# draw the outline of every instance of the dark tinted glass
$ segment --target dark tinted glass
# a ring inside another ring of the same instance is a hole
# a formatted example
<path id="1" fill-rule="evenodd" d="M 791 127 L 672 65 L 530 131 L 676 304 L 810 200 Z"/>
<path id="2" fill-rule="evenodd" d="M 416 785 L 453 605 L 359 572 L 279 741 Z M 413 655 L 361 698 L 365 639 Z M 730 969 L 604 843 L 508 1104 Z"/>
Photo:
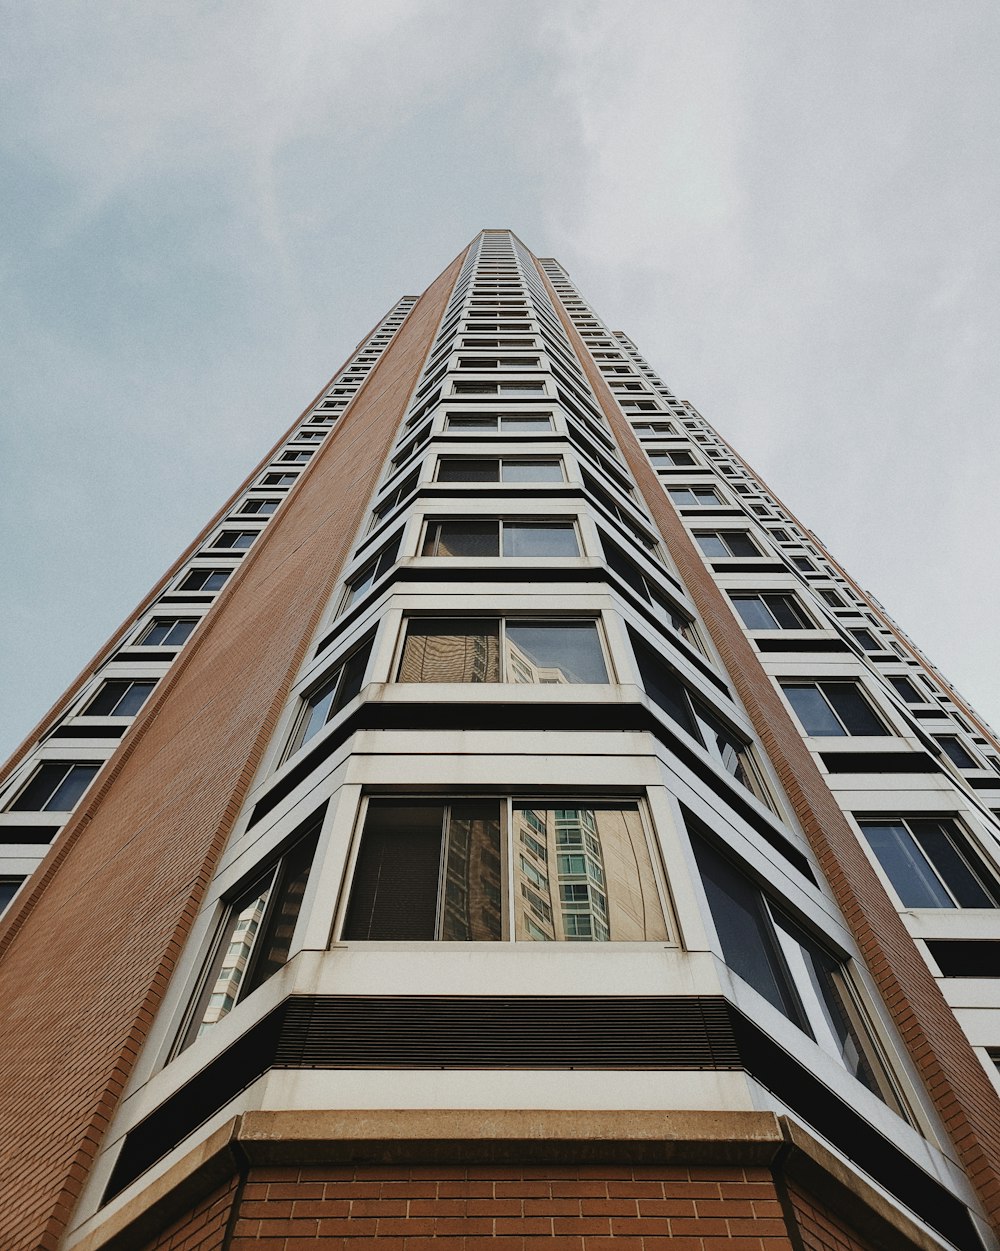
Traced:
<path id="1" fill-rule="evenodd" d="M 952 908 L 955 904 L 931 869 L 915 840 L 902 822 L 861 822 L 861 829 L 904 906 L 908 908 Z"/>
<path id="2" fill-rule="evenodd" d="M 92 716 L 133 716 L 139 711 L 155 685 L 155 681 L 108 680 L 84 711 L 83 715 Z"/>
<path id="3" fill-rule="evenodd" d="M 184 643 L 191 633 L 197 623 L 195 619 L 165 619 L 155 621 L 142 638 L 140 644 L 148 646 L 179 646 Z"/>
<path id="4" fill-rule="evenodd" d="M 24 879 L 22 878 L 4 878 L 0 880 L 0 914 L 4 911 L 9 904 Z"/>
<path id="5" fill-rule="evenodd" d="M 851 683 L 822 683 L 821 687 L 824 694 L 844 724 L 849 735 L 885 735 L 889 732 L 882 724 L 855 684 Z"/>
<path id="6" fill-rule="evenodd" d="M 759 550 L 745 531 L 731 531 L 721 534 L 731 554 L 736 557 L 756 557 L 760 555 Z"/>
<path id="7" fill-rule="evenodd" d="M 700 737 L 696 728 L 686 690 L 678 677 L 657 659 L 654 653 L 634 635 L 631 636 L 643 686 L 647 694 L 667 715 L 695 738 Z"/>
<path id="8" fill-rule="evenodd" d="M 435 522 L 429 524 L 421 555 L 461 557 L 490 557 L 499 555 L 499 524 L 495 521 L 469 521 Z"/>
<path id="9" fill-rule="evenodd" d="M 493 800 L 456 803 L 450 806 L 447 816 L 443 882 L 440 903 L 440 939 L 447 941 L 484 941 L 499 940 L 503 937 L 501 836 L 498 801 Z"/>
<path id="10" fill-rule="evenodd" d="M 703 553 L 711 557 L 728 557 L 731 553 L 717 533 L 702 533 L 694 536 Z"/>
<path id="11" fill-rule="evenodd" d="M 731 599 L 741 619 L 748 629 L 773 629 L 777 627 L 778 623 L 761 595 L 732 595 Z"/>
<path id="12" fill-rule="evenodd" d="M 73 764 L 58 762 L 50 762 L 41 765 L 25 788 L 10 806 L 10 811 L 68 811 L 74 806 L 99 769 L 98 764 Z"/>
<path id="13" fill-rule="evenodd" d="M 532 482 L 559 482 L 563 480 L 563 476 L 559 460 L 518 461 L 504 460 L 502 470 L 502 480 L 509 483 Z"/>
<path id="14" fill-rule="evenodd" d="M 984 870 L 980 865 L 978 873 L 974 867 L 977 858 L 954 823 L 927 819 L 914 819 L 909 822 L 913 834 L 920 847 L 949 887 L 959 906 L 972 908 L 997 907 L 996 883 L 991 886 Z"/>
<path id="15" fill-rule="evenodd" d="M 292 937 L 301 906 L 318 838 L 318 832 L 303 839 L 290 850 L 281 862 L 263 925 L 240 997 L 244 997 L 270 977 L 287 962 Z"/>
<path id="16" fill-rule="evenodd" d="M 942 736 L 936 740 L 946 754 L 960 769 L 974 769 L 980 767 L 956 737 Z"/>
<path id="17" fill-rule="evenodd" d="M 764 908 L 759 890 L 708 844 L 698 837 L 691 837 L 712 915 L 727 964 L 775 1007 L 802 1027 L 806 1027 L 790 985 L 769 918 Z"/>
<path id="18" fill-rule="evenodd" d="M 764 601 L 781 629 L 798 629 L 809 628 L 808 623 L 792 596 L 780 594 L 764 595 Z"/>
<path id="19" fill-rule="evenodd" d="M 499 461 L 495 459 L 442 458 L 439 462 L 437 480 L 441 482 L 482 481 L 493 482 L 499 480 Z"/>
<path id="20" fill-rule="evenodd" d="M 369 802 L 343 933 L 344 940 L 431 940 L 436 937 L 437 899 L 444 812 L 443 805 L 382 801 Z"/>
<path id="21" fill-rule="evenodd" d="M 847 732 L 837 719 L 816 684 L 800 685 L 802 686 L 782 684 L 782 688 L 793 708 L 807 735 L 814 736 L 844 736 Z"/>
<path id="22" fill-rule="evenodd" d="M 905 677 L 892 677 L 888 679 L 893 687 L 906 703 L 911 703 L 915 704 L 925 702 L 924 698 L 911 682 Z"/>

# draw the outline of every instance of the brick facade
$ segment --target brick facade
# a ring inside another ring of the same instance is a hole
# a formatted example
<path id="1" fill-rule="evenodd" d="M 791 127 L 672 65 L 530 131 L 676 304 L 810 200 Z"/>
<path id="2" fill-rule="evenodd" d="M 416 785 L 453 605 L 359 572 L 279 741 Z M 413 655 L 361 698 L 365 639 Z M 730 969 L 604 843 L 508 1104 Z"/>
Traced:
<path id="1" fill-rule="evenodd" d="M 0 1207 L 0 1245 L 6 1251 L 54 1251 L 155 1014 L 214 867 L 350 549 L 459 271 L 461 256 L 426 292 L 294 488 L 295 507 L 281 510 L 226 585 L 200 628 L 161 682 L 14 910 L 6 929 L 7 948 L 0 964 L 0 1000 L 14 1006 L 0 1021 L 0 1100 L 11 1110 L 0 1151 L 3 1201 Z"/>

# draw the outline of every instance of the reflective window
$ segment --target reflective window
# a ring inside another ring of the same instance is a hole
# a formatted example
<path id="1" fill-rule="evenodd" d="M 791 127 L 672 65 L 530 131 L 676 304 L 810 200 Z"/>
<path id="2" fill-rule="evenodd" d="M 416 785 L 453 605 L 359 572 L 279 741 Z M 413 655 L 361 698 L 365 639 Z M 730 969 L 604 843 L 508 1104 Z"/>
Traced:
<path id="1" fill-rule="evenodd" d="M 982 767 L 971 755 L 962 743 L 960 739 L 954 736 L 937 736 L 936 741 L 952 762 L 960 769 L 977 769 Z"/>
<path id="2" fill-rule="evenodd" d="M 257 536 L 258 531 L 244 531 L 229 530 L 221 532 L 212 545 L 218 548 L 229 548 L 243 550 L 249 548 Z"/>
<path id="3" fill-rule="evenodd" d="M 514 558 L 576 556 L 580 554 L 575 525 L 572 521 L 547 521 L 484 519 L 467 519 L 450 521 L 428 521 L 421 555 L 481 558 L 501 555 Z"/>
<path id="4" fill-rule="evenodd" d="M 709 506 L 718 505 L 723 502 L 721 497 L 713 487 L 692 487 L 688 488 L 668 488 L 668 494 L 675 504 L 679 506 Z"/>
<path id="5" fill-rule="evenodd" d="M 596 622 L 584 620 L 552 621 L 484 618 L 411 619 L 408 623 L 398 682 L 501 682 L 540 684 L 605 683 L 609 681 Z"/>
<path id="6" fill-rule="evenodd" d="M 142 680 L 112 679 L 105 682 L 97 693 L 80 715 L 87 716 L 111 716 L 124 717 L 136 715 L 143 705 L 156 684 L 155 680 Z"/>
<path id="7" fill-rule="evenodd" d="M 842 1064 L 848 1072 L 902 1115 L 906 1115 L 866 1022 L 848 976 L 846 965 L 772 903 L 765 893 L 708 842 L 694 834 L 692 842 L 725 960 L 731 969 Z"/>
<path id="8" fill-rule="evenodd" d="M 675 671 L 664 663 L 646 643 L 630 631 L 636 658 L 645 691 L 664 713 L 694 739 L 702 744 L 710 755 L 732 776 L 768 806 L 773 808 L 773 802 L 755 765 L 749 744 L 734 730 L 729 728 L 719 715 L 709 709 L 705 703 L 691 692 Z"/>
<path id="9" fill-rule="evenodd" d="M 479 459 L 459 457 L 441 457 L 438 462 L 437 482 L 460 482 L 473 481 L 514 483 L 525 482 L 560 482 L 564 480 L 560 458 L 530 459 L 515 459 L 499 458 Z"/>
<path id="10" fill-rule="evenodd" d="M 905 908 L 993 908 L 998 906 L 997 884 L 969 843 L 968 837 L 953 819 L 895 818 L 891 820 L 863 820 L 858 823 Z"/>
<path id="11" fill-rule="evenodd" d="M 793 595 L 785 593 L 742 593 L 730 592 L 730 598 L 746 628 L 769 630 L 810 629 L 813 625 L 807 618 Z"/>
<path id="12" fill-rule="evenodd" d="M 856 683 L 841 681 L 818 681 L 807 683 L 781 683 L 782 689 L 792 706 L 806 734 L 813 736 L 884 736 L 890 733 L 878 718 Z"/>
<path id="13" fill-rule="evenodd" d="M 230 1012 L 234 1006 L 280 969 L 287 961 L 318 838 L 319 824 L 318 819 L 289 851 L 228 903 L 210 967 L 193 1010 L 182 1044 L 185 1048 Z"/>
<path id="14" fill-rule="evenodd" d="M 668 935 L 645 834 L 636 804 L 556 808 L 489 799 L 451 801 L 373 799 L 369 802 L 342 935 L 347 940 L 528 941 L 665 941 Z"/>
<path id="15" fill-rule="evenodd" d="M 101 767 L 99 763 L 46 762 L 39 765 L 28 782 L 8 806 L 8 811 L 71 811 Z"/>
<path id="16" fill-rule="evenodd" d="M 347 658 L 310 693 L 302 701 L 303 706 L 284 756 L 286 758 L 298 750 L 311 738 L 361 691 L 373 640 L 369 638 L 350 653 Z"/>
<path id="17" fill-rule="evenodd" d="M 398 555 L 400 536 L 398 533 L 373 556 L 362 567 L 348 582 L 348 590 L 346 606 L 350 606 L 362 597 L 377 581 L 381 579 L 396 562 Z"/>
<path id="18" fill-rule="evenodd" d="M 6 876 L 0 878 L 0 914 L 2 914 L 8 906 L 19 888 L 25 879 L 22 877 L 14 877 Z"/>
<path id="19" fill-rule="evenodd" d="M 158 618 L 152 622 L 138 640 L 138 645 L 147 646 L 178 647 L 186 641 L 197 624 L 198 618 Z"/>
<path id="20" fill-rule="evenodd" d="M 179 584 L 178 589 L 190 591 L 208 591 L 213 592 L 221 588 L 228 578 L 231 570 L 208 569 L 198 568 L 190 571 Z"/>
<path id="21" fill-rule="evenodd" d="M 692 535 L 706 556 L 719 558 L 738 557 L 759 557 L 762 553 L 745 530 L 699 532 Z"/>
<path id="22" fill-rule="evenodd" d="M 548 431 L 552 428 L 551 418 L 547 415 L 537 414 L 449 414 L 446 422 L 448 430 L 471 430 L 481 432 L 520 433 L 534 433 Z"/>

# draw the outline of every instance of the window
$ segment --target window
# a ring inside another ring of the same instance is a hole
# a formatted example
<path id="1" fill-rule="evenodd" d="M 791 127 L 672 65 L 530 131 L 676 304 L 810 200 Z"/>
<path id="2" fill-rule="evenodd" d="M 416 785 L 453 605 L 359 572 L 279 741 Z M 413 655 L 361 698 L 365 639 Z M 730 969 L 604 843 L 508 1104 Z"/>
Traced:
<path id="1" fill-rule="evenodd" d="M 561 460 L 557 458 L 535 459 L 479 459 L 452 457 L 441 457 L 438 462 L 437 482 L 502 482 L 506 483 L 563 482 L 564 478 Z"/>
<path id="2" fill-rule="evenodd" d="M 971 847 L 967 836 L 954 819 L 942 819 L 901 817 L 888 820 L 859 820 L 860 828 L 905 908 L 996 908 L 1000 903 L 996 882 Z"/>
<path id="3" fill-rule="evenodd" d="M 863 695 L 857 683 L 844 681 L 819 681 L 804 683 L 781 683 L 782 688 L 807 735 L 816 736 L 885 736 L 889 733 Z"/>
<path id="4" fill-rule="evenodd" d="M 849 632 L 859 646 L 866 652 L 874 652 L 882 650 L 882 645 L 867 628 L 852 628 Z"/>
<path id="5" fill-rule="evenodd" d="M 405 477 L 379 504 L 374 511 L 374 521 L 376 525 L 389 515 L 404 499 L 415 491 L 418 485 L 420 471 L 418 467 Z"/>
<path id="6" fill-rule="evenodd" d="M 909 679 L 904 676 L 893 676 L 888 679 L 889 683 L 907 704 L 919 704 L 927 702 L 925 696 L 921 694 Z"/>
<path id="7" fill-rule="evenodd" d="M 694 457 L 690 452 L 682 450 L 676 451 L 652 451 L 648 453 L 650 461 L 657 468 L 682 467 L 689 467 L 696 464 Z"/>
<path id="8" fill-rule="evenodd" d="M 473 618 L 419 619 L 409 619 L 397 682 L 500 682 L 532 684 L 608 683 L 608 676 L 596 621 L 570 620 Z"/>
<path id="9" fill-rule="evenodd" d="M 217 548 L 246 549 L 251 545 L 257 536 L 258 531 L 254 530 L 249 531 L 227 530 L 220 533 L 212 545 Z"/>
<path id="10" fill-rule="evenodd" d="M 316 847 L 321 820 L 320 816 L 287 853 L 226 903 L 226 910 L 207 975 L 195 1004 L 181 1046 L 185 1047 L 207 1032 L 237 1004 L 281 968 L 286 962 Z"/>
<path id="11" fill-rule="evenodd" d="M 349 654 L 333 672 L 325 677 L 302 701 L 302 707 L 283 759 L 287 758 L 296 752 L 344 707 L 360 693 L 372 646 L 373 639 L 369 637 Z"/>
<path id="12" fill-rule="evenodd" d="M 459 395 L 485 395 L 513 397 L 523 395 L 545 395 L 545 386 L 543 382 L 454 382 L 452 394 Z"/>
<path id="13" fill-rule="evenodd" d="M 248 515 L 269 516 L 274 513 L 280 501 L 276 499 L 251 498 L 244 501 L 240 511 L 240 515 Z"/>
<path id="14" fill-rule="evenodd" d="M 844 1066 L 848 1072 L 902 1115 L 903 1109 L 872 1038 L 851 985 L 846 965 L 773 904 L 767 895 L 703 838 L 692 835 L 692 843 L 724 957 L 730 968 Z"/>
<path id="15" fill-rule="evenodd" d="M 470 430 L 484 432 L 517 433 L 533 433 L 549 431 L 553 428 L 549 415 L 533 414 L 518 415 L 514 414 L 485 414 L 481 415 L 449 414 L 447 420 L 447 430 Z"/>
<path id="16" fill-rule="evenodd" d="M 22 877 L 0 876 L 0 915 L 4 912 L 25 879 Z"/>
<path id="17" fill-rule="evenodd" d="M 283 463 L 302 464 L 309 460 L 313 454 L 313 449 L 296 449 L 283 452 L 279 457 L 279 461 Z"/>
<path id="18" fill-rule="evenodd" d="M 224 585 L 231 571 L 227 569 L 210 569 L 198 568 L 190 571 L 179 584 L 178 589 L 185 591 L 217 591 Z"/>
<path id="19" fill-rule="evenodd" d="M 740 593 L 730 592 L 730 598 L 745 626 L 752 630 L 792 630 L 813 628 L 812 622 L 807 619 L 794 595 L 784 593 Z"/>
<path id="20" fill-rule="evenodd" d="M 368 806 L 341 937 L 348 941 L 501 941 L 665 941 L 668 937 L 649 850 L 637 804 L 590 804 L 586 806 L 553 807 L 494 799 L 465 799 L 449 801 L 370 799 Z"/>
<path id="21" fill-rule="evenodd" d="M 7 811 L 70 811 L 76 804 L 100 768 L 100 763 L 46 762 L 39 765 L 27 783 L 8 806 Z"/>
<path id="22" fill-rule="evenodd" d="M 693 536 L 705 555 L 713 558 L 744 557 L 758 557 L 762 554 L 745 530 L 698 532 Z"/>
<path id="23" fill-rule="evenodd" d="M 693 487 L 689 488 L 668 488 L 668 494 L 675 504 L 680 507 L 687 506 L 697 506 L 701 507 L 719 505 L 723 502 L 717 491 L 712 487 Z"/>
<path id="24" fill-rule="evenodd" d="M 297 480 L 298 475 L 286 473 L 271 472 L 264 475 L 262 482 L 262 486 L 277 487 L 287 487 L 293 485 Z"/>
<path id="25" fill-rule="evenodd" d="M 626 556 L 624 552 L 602 534 L 601 541 L 608 566 L 645 601 L 654 609 L 657 615 L 694 647 L 701 650 L 691 619 L 671 603 L 660 591 L 652 579 L 646 576 L 637 565 Z"/>
<path id="26" fill-rule="evenodd" d="M 400 540 L 398 532 L 391 541 L 381 548 L 347 583 L 348 593 L 345 607 L 356 603 L 396 562 Z"/>
<path id="27" fill-rule="evenodd" d="M 826 604 L 832 607 L 845 607 L 845 601 L 835 590 L 823 588 L 819 592 L 820 596 Z"/>
<path id="28" fill-rule="evenodd" d="M 186 641 L 198 623 L 197 618 L 157 618 L 150 624 L 137 641 L 138 646 L 180 647 Z"/>
<path id="29" fill-rule="evenodd" d="M 982 767 L 971 755 L 957 736 L 936 736 L 936 741 L 952 762 L 960 769 L 978 769 Z"/>
<path id="30" fill-rule="evenodd" d="M 87 716 L 110 716 L 123 717 L 136 715 L 143 705 L 156 684 L 155 680 L 110 679 L 106 681 L 80 715 Z"/>
<path id="31" fill-rule="evenodd" d="M 428 521 L 421 556 L 494 557 L 501 555 L 515 558 L 580 556 L 574 522 L 568 521 L 478 519 Z"/>
<path id="32" fill-rule="evenodd" d="M 808 558 L 801 556 L 792 556 L 792 563 L 797 570 L 804 572 L 816 572 L 816 567 Z"/>
<path id="33" fill-rule="evenodd" d="M 630 631 L 643 686 L 646 692 L 664 713 L 696 741 L 700 743 L 721 767 L 769 807 L 774 806 L 757 770 L 747 743 L 742 737 L 725 725 L 722 719 L 692 694 L 674 670 L 665 665 L 646 643 Z"/>

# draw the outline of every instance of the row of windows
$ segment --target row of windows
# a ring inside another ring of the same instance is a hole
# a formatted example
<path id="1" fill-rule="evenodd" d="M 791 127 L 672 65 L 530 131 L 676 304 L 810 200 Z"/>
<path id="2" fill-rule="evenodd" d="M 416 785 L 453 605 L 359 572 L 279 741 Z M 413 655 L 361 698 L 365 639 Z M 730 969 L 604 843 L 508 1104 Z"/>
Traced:
<path id="1" fill-rule="evenodd" d="M 446 796 L 419 798 L 369 798 L 359 825 L 348 884 L 340 910 L 340 942 L 663 942 L 671 940 L 661 872 L 644 806 L 637 800 L 603 802 L 520 798 Z M 735 973 L 891 1107 L 905 1116 L 905 1108 L 869 1022 L 849 964 L 763 890 L 689 818 L 691 840 L 724 959 Z M 321 821 L 315 818 L 288 851 L 228 895 L 207 973 L 195 993 L 179 1044 L 184 1048 L 206 1032 L 287 962 L 318 839 Z"/>

